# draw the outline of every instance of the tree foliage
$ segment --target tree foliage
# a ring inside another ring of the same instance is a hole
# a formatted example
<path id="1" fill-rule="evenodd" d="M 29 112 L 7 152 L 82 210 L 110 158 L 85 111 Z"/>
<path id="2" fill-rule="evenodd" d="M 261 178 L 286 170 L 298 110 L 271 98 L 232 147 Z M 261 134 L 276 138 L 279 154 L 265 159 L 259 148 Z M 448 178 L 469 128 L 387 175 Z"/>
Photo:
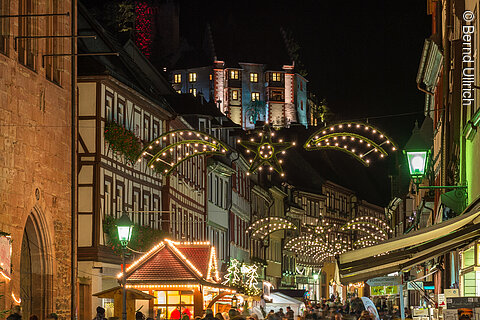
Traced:
<path id="1" fill-rule="evenodd" d="M 151 249 L 155 245 L 161 241 L 165 238 L 168 237 L 168 233 L 162 230 L 158 230 L 147 226 L 141 226 L 137 224 L 134 224 L 131 239 L 128 246 L 133 249 L 137 251 L 145 252 Z M 122 247 L 119 240 L 118 235 L 118 231 L 116 225 L 116 220 L 112 215 L 107 215 L 103 222 L 103 230 L 107 237 L 107 245 L 116 253 L 120 255 L 122 250 Z"/>
<path id="2" fill-rule="evenodd" d="M 295 41 L 292 31 L 281 28 L 281 32 L 284 39 L 287 51 L 290 57 L 295 63 L 295 68 L 299 74 L 305 77 L 309 74 L 308 73 L 302 61 L 301 62 L 300 52 L 301 48 L 299 44 Z"/>

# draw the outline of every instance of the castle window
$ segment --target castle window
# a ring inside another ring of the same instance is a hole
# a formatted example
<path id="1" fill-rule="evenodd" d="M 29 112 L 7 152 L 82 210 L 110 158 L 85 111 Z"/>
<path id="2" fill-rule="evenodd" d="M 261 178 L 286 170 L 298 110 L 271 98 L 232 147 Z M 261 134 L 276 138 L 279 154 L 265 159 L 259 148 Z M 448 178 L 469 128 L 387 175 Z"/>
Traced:
<path id="1" fill-rule="evenodd" d="M 234 80 L 238 80 L 239 78 L 239 71 L 237 70 L 230 70 L 230 79 Z"/>
<path id="2" fill-rule="evenodd" d="M 189 82 L 196 82 L 197 80 L 197 73 L 189 73 Z"/>
<path id="3" fill-rule="evenodd" d="M 181 74 L 175 74 L 174 77 L 174 83 L 181 83 Z"/>

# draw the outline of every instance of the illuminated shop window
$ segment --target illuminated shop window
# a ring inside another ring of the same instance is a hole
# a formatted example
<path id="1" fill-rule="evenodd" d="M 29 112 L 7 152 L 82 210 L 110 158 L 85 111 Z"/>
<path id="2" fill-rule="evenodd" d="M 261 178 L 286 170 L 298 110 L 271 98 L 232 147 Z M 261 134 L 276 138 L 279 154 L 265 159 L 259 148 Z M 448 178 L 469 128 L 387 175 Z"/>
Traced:
<path id="1" fill-rule="evenodd" d="M 194 305 L 193 290 L 183 290 L 181 291 L 154 291 L 153 294 L 155 296 L 154 303 L 154 313 L 155 319 L 177 319 L 181 318 L 183 314 L 187 314 L 191 318 L 193 318 L 194 310 Z M 179 318 L 176 313 L 180 314 Z"/>
<path id="2" fill-rule="evenodd" d="M 189 82 L 196 82 L 197 80 L 197 73 L 189 73 Z"/>
<path id="3" fill-rule="evenodd" d="M 174 77 L 174 83 L 181 83 L 181 74 L 175 74 Z"/>

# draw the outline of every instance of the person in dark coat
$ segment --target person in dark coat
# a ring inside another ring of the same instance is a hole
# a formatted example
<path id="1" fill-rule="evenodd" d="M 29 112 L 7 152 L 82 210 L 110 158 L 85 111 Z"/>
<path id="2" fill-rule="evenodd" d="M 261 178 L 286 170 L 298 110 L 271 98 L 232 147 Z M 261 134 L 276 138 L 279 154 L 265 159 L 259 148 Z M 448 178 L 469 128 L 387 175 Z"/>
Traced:
<path id="1" fill-rule="evenodd" d="M 105 309 L 99 306 L 96 309 L 97 314 L 96 315 L 94 319 L 95 320 L 104 320 L 106 319 L 105 314 Z"/>

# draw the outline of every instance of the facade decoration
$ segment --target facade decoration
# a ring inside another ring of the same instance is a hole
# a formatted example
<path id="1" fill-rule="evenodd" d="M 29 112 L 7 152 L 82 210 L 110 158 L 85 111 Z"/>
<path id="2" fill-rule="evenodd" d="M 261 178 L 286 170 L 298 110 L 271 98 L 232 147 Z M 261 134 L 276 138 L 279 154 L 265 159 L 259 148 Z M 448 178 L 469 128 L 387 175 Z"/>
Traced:
<path id="1" fill-rule="evenodd" d="M 123 156 L 124 161 L 130 165 L 134 165 L 142 149 L 142 144 L 140 139 L 136 136 L 134 132 L 127 130 L 124 126 L 117 123 L 113 121 L 110 121 L 105 124 L 104 134 L 105 140 L 108 144 L 109 148 L 113 151 L 115 155 L 119 156 Z"/>
<path id="2" fill-rule="evenodd" d="M 310 151 L 315 150 L 322 150 L 329 149 L 342 151 L 352 156 L 364 165 L 368 167 L 373 160 L 384 158 L 388 156 L 390 152 L 395 152 L 398 148 L 385 134 L 369 124 L 350 122 L 340 123 L 324 127 L 313 134 L 304 145 L 305 149 Z"/>
<path id="3" fill-rule="evenodd" d="M 208 154 L 225 155 L 229 148 L 222 142 L 214 137 L 203 132 L 191 130 L 174 130 L 163 134 L 150 143 L 142 150 L 141 155 L 137 161 L 140 162 L 144 159 L 148 159 L 147 166 L 152 169 L 162 174 L 169 175 L 182 163 L 187 160 L 194 157 Z"/>

